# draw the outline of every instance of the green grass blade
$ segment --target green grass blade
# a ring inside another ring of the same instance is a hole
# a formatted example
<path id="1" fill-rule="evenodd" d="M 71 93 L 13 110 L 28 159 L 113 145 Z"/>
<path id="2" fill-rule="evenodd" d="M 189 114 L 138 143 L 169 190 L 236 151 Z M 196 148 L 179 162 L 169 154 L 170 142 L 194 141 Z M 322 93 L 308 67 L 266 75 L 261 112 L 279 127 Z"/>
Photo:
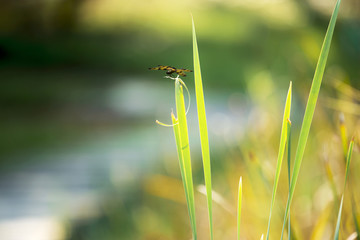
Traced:
<path id="1" fill-rule="evenodd" d="M 238 197 L 238 201 L 237 218 L 237 239 L 240 240 L 240 231 L 241 215 L 242 199 L 242 179 L 241 176 L 239 182 Z"/>
<path id="2" fill-rule="evenodd" d="M 341 215 L 343 203 L 343 199 L 344 197 L 342 196 L 340 205 L 339 210 L 337 221 L 335 233 L 334 238 L 336 240 L 340 239 L 339 238 L 339 231 L 340 229 Z"/>
<path id="3" fill-rule="evenodd" d="M 300 133 L 298 144 L 295 156 L 294 165 L 292 175 L 290 188 L 289 195 L 285 211 L 285 215 L 284 226 L 287 219 L 288 214 L 289 210 L 294 194 L 296 184 L 300 169 L 301 164 L 305 150 L 306 144 L 308 138 L 311 125 L 321 84 L 325 68 L 333 34 L 341 0 L 337 0 L 325 37 L 320 54 L 316 68 L 308 100 Z"/>
<path id="4" fill-rule="evenodd" d="M 196 97 L 199 127 L 201 146 L 203 164 L 205 183 L 207 195 L 207 201 L 209 218 L 210 234 L 210 238 L 213 239 L 213 230 L 212 207 L 212 195 L 211 172 L 210 155 L 208 135 L 205 107 L 203 88 L 201 74 L 200 64 L 199 57 L 198 48 L 195 29 L 195 25 L 193 19 L 192 20 L 193 49 L 194 72 L 195 86 Z"/>
<path id="5" fill-rule="evenodd" d="M 289 188 L 290 190 L 291 175 L 290 171 L 291 165 L 291 122 L 288 118 L 287 120 L 287 134 L 288 132 L 287 139 L 287 150 L 288 156 L 287 155 L 288 176 L 288 180 Z M 289 211 L 288 224 L 288 240 L 292 239 L 291 238 L 291 215 Z"/>
<path id="6" fill-rule="evenodd" d="M 287 120 L 287 128 L 288 132 L 287 137 L 287 153 L 288 176 L 288 180 L 289 188 L 290 190 L 291 175 L 290 171 L 291 161 L 291 122 L 288 118 Z M 288 224 L 288 239 L 291 239 L 291 222 L 290 213 L 289 211 Z M 285 229 L 283 226 L 281 235 L 283 235 Z M 283 221 L 286 222 L 286 220 Z"/>
<path id="7" fill-rule="evenodd" d="M 285 150 L 286 143 L 288 134 L 288 128 L 287 124 L 289 118 L 290 120 L 291 101 L 292 91 L 292 84 L 290 81 L 290 83 L 285 104 L 284 114 L 283 117 L 281 134 L 277 162 L 276 171 L 273 189 L 272 197 L 269 216 L 267 232 L 266 237 L 267 240 L 269 239 L 269 235 L 271 219 L 272 212 L 275 201 L 276 192 L 279 180 L 281 170 L 282 162 Z"/>
<path id="8" fill-rule="evenodd" d="M 348 139 L 347 136 L 347 130 L 345 122 L 345 118 L 343 113 L 340 113 L 339 119 L 340 121 L 340 127 L 339 125 L 340 130 L 340 134 L 342 142 L 344 153 L 344 158 L 346 162 L 347 152 Z M 360 236 L 360 229 L 358 221 L 356 215 L 356 206 L 353 192 L 351 191 L 350 190 L 351 205 L 352 211 L 352 215 L 356 231 L 358 236 Z"/>
<path id="9" fill-rule="evenodd" d="M 187 196 L 187 202 L 193 234 L 193 239 L 196 240 L 197 238 L 196 226 L 195 209 L 194 192 L 192 176 L 191 163 L 190 151 L 189 142 L 187 122 L 186 115 L 186 111 L 184 99 L 183 88 L 179 80 L 176 78 L 175 84 L 176 106 L 178 118 L 178 125 L 174 126 L 174 127 L 178 126 L 178 130 L 174 130 L 178 136 L 180 145 L 180 149 L 182 157 L 183 167 L 183 172 L 186 185 Z"/>
<path id="10" fill-rule="evenodd" d="M 186 181 L 184 170 L 184 164 L 183 153 L 181 147 L 180 131 L 179 126 L 179 122 L 175 117 L 173 113 L 171 113 L 171 115 L 173 126 L 176 143 L 177 150 L 178 154 L 179 163 L 184 190 L 187 203 L 189 202 L 188 187 L 188 185 Z M 190 208 L 188 208 L 189 214 L 190 217 L 191 215 Z"/>
<path id="11" fill-rule="evenodd" d="M 342 210 L 343 202 L 346 186 L 347 181 L 349 172 L 352 153 L 353 149 L 354 139 L 352 139 L 349 146 L 346 161 L 346 169 L 344 185 L 343 194 L 341 199 L 341 203 L 339 209 L 337 221 L 335 233 L 334 238 L 336 240 L 340 239 L 339 238 L 339 231 L 340 227 Z"/>

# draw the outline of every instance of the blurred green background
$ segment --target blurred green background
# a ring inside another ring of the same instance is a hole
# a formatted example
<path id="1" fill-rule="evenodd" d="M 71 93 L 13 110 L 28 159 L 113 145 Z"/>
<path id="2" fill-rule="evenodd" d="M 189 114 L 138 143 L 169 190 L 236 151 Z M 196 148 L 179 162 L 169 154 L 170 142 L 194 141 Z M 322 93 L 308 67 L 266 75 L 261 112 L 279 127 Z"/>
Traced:
<path id="1" fill-rule="evenodd" d="M 244 183 L 244 214 L 242 226 L 244 239 L 259 239 L 266 228 L 283 109 L 289 81 L 293 82 L 294 100 L 292 108 L 293 135 L 295 144 L 321 45 L 335 1 L 325 0 L 224 0 L 169 1 L 161 0 L 138 1 L 110 0 L 0 0 L 0 239 L 7 239 L 87 239 L 190 239 L 191 234 L 179 170 L 172 129 L 155 125 L 155 119 L 170 123 L 170 111 L 174 106 L 173 83 L 163 77 L 165 73 L 147 70 L 159 64 L 192 69 L 191 13 L 196 26 L 208 119 L 213 171 L 213 187 L 225 200 L 214 208 L 215 239 L 236 239 L 236 225 L 234 211 L 238 178 L 242 174 Z M 360 6 L 359 0 L 347 0 L 342 3 L 317 108 L 295 197 L 293 219 L 296 239 L 309 239 L 320 229 L 316 224 L 335 202 L 324 169 L 324 158 L 331 162 L 339 188 L 342 183 L 344 170 L 338 118 L 340 112 L 344 112 L 349 135 L 356 135 L 359 127 L 360 75 Z M 195 185 L 203 184 L 203 180 L 192 73 L 184 79 L 189 88 L 192 98 L 189 123 Z M 271 238 L 278 239 L 281 229 L 281 217 L 287 192 L 286 177 L 284 172 L 277 205 L 279 212 L 272 225 Z M 204 196 L 197 191 L 196 202 L 200 239 L 208 239 L 207 215 Z M 321 232 L 322 238 L 317 235 L 312 239 L 330 239 L 335 225 L 335 211 L 329 214 L 327 223 Z M 343 227 L 344 236 L 350 235 L 354 229 L 350 222 Z M 359 169 L 359 164 L 354 160 L 353 169 Z M 355 148 L 354 159 L 359 158 Z"/>

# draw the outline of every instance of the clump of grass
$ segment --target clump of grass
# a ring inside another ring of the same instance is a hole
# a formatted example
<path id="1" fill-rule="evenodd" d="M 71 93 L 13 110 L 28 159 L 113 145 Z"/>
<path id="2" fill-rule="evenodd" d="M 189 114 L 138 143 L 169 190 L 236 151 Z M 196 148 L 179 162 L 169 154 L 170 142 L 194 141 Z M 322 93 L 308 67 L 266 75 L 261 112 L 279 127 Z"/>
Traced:
<path id="1" fill-rule="evenodd" d="M 175 94 L 177 119 L 173 113 L 171 114 L 172 120 L 172 125 L 156 121 L 159 124 L 163 126 L 172 126 L 174 130 L 180 168 L 190 219 L 193 235 L 193 239 L 196 240 L 197 238 L 196 226 L 195 209 L 194 190 L 192 176 L 190 150 L 186 115 L 189 109 L 186 110 L 184 100 L 183 87 L 189 92 L 184 82 L 177 76 L 175 79 Z M 205 107 L 204 95 L 203 91 L 201 73 L 197 42 L 194 21 L 193 22 L 193 47 L 194 69 L 196 97 L 198 115 L 201 146 L 206 191 L 210 231 L 210 238 L 213 239 L 212 198 L 211 173 L 210 154 Z M 190 100 L 190 94 L 189 96 L 189 102 Z"/>
<path id="2" fill-rule="evenodd" d="M 187 112 L 185 106 L 183 90 L 183 86 L 188 90 L 185 83 L 178 76 L 174 79 L 175 81 L 176 109 L 178 119 L 172 112 L 172 125 L 167 125 L 157 121 L 157 123 L 166 126 L 173 126 L 180 165 L 180 169 L 186 197 L 189 215 L 193 233 L 193 239 L 197 239 L 195 211 L 195 206 L 193 184 L 192 178 L 191 161 L 186 114 Z M 209 218 L 210 234 L 210 238 L 213 239 L 212 198 L 211 173 L 210 154 L 205 107 L 204 95 L 203 91 L 201 73 L 197 42 L 194 21 L 193 22 L 193 47 L 194 69 L 196 97 L 198 116 L 201 146 L 206 192 Z"/>
<path id="3" fill-rule="evenodd" d="M 306 146 L 321 84 L 325 68 L 341 0 L 337 0 L 324 40 L 316 68 L 310 91 L 297 146 L 292 173 L 290 175 L 291 161 L 291 148 L 290 150 L 291 128 L 290 116 L 291 106 L 292 82 L 290 84 L 285 104 L 277 162 L 274 184 L 272 194 L 266 239 L 269 240 L 271 217 L 274 205 L 285 149 L 287 145 L 288 174 L 289 192 L 285 210 L 281 239 L 283 238 L 286 221 L 289 215 L 288 228 L 288 238 L 291 239 L 290 207 L 294 194 L 295 188 Z M 182 179 L 184 187 L 192 231 L 193 239 L 197 239 L 195 211 L 194 189 L 192 177 L 190 152 L 185 103 L 184 100 L 183 87 L 187 89 L 185 84 L 178 76 L 175 80 L 176 110 L 177 117 L 172 113 L 172 119 Z M 210 153 L 205 106 L 197 41 L 196 37 L 194 20 L 192 23 L 194 72 L 196 97 L 203 166 L 209 219 L 210 239 L 213 240 L 212 196 Z M 242 206 L 242 178 L 240 178 L 238 191 L 237 214 L 237 238 L 240 239 L 241 208 Z M 352 140 L 347 156 L 347 165 L 346 176 L 348 175 L 348 171 L 353 145 Z M 340 206 L 336 233 L 338 234 L 338 226 L 340 223 L 343 197 Z M 263 240 L 264 234 L 261 237 Z"/>
<path id="4" fill-rule="evenodd" d="M 308 137 L 317 101 L 318 96 L 320 89 L 327 60 L 331 44 L 331 42 L 340 5 L 341 1 L 342 0 L 338 0 L 336 4 L 332 15 L 330 21 L 325 37 L 320 54 L 316 68 L 308 100 L 300 133 L 298 144 L 296 151 L 293 170 L 291 180 L 289 194 L 286 206 L 283 227 L 284 229 L 289 212 L 294 193 L 297 180 L 300 171 L 301 163 L 303 158 Z M 283 237 L 282 233 L 281 240 Z"/>

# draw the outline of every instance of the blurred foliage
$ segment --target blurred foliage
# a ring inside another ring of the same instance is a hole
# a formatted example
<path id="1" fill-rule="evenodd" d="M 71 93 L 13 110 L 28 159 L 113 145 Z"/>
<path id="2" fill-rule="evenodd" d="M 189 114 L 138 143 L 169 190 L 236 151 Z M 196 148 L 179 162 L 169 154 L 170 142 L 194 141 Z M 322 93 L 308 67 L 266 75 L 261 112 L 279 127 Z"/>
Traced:
<path id="1" fill-rule="evenodd" d="M 310 3 L 287 0 L 282 2 L 262 1 L 256 4 L 246 1 L 242 3 L 235 1 L 214 2 L 204 1 L 183 1 L 179 3 L 172 1 L 164 5 L 161 0 L 138 3 L 122 1 L 68 0 L 6 1 L 2 0 L 0 31 L 1 66 L 6 67 L 13 66 L 27 68 L 47 68 L 61 70 L 66 69 L 110 71 L 122 74 L 135 74 L 145 75 L 148 65 L 167 64 L 186 67 L 191 67 L 190 22 L 189 11 L 193 13 L 199 29 L 199 37 L 201 56 L 204 60 L 203 71 L 210 84 L 224 87 L 241 86 L 241 82 L 248 81 L 258 70 L 269 70 L 274 79 L 281 79 L 286 82 L 294 78 L 301 80 L 310 78 L 316 61 L 323 36 L 325 32 L 332 3 L 315 4 L 316 8 Z M 355 1 L 345 3 L 343 8 L 349 9 L 339 21 L 332 52 L 353 84 L 360 76 L 351 66 L 359 60 L 360 53 L 359 40 L 359 4 Z M 227 84 L 216 84 L 225 80 Z"/>

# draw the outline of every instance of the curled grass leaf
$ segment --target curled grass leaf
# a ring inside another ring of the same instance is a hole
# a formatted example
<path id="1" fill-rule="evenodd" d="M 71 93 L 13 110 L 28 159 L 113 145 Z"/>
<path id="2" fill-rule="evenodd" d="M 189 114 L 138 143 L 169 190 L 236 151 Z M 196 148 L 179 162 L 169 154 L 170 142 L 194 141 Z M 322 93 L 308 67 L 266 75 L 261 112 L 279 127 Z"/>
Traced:
<path id="1" fill-rule="evenodd" d="M 188 112 L 190 108 L 191 99 L 190 94 L 190 93 L 186 85 L 179 77 L 178 75 L 176 78 L 175 78 L 168 76 L 164 77 L 167 78 L 169 78 L 175 81 L 176 83 L 176 81 L 180 82 L 180 84 L 184 87 L 187 92 L 188 98 L 188 107 L 186 109 L 186 116 Z M 156 120 L 156 123 L 161 126 L 168 127 L 172 127 L 174 126 L 174 122 L 173 124 L 167 124 L 162 122 L 158 120 Z"/>

